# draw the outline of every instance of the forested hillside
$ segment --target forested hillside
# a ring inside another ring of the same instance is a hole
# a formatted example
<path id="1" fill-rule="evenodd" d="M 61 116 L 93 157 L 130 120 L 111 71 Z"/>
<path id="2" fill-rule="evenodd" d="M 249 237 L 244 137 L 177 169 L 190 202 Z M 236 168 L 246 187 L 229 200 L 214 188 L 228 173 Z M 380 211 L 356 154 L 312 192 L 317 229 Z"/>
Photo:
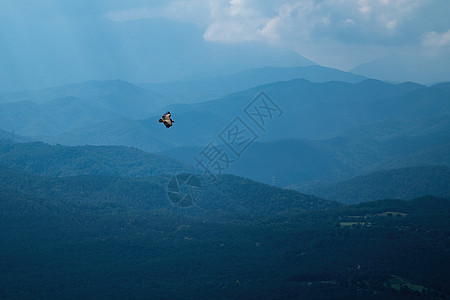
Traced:
<path id="1" fill-rule="evenodd" d="M 142 151 L 134 148 L 119 146 L 64 146 L 60 145 L 54 146 L 40 142 L 28 143 L 16 143 L 6 140 L 0 140 L 0 165 L 4 165 L 41 175 L 54 176 L 97 175 L 103 175 L 133 177 L 148 177 L 160 174 L 174 174 L 178 172 L 198 172 L 192 167 L 170 158 L 161 155 L 148 153 Z"/>
<path id="2" fill-rule="evenodd" d="M 196 195 L 188 190 L 178 190 L 179 186 L 173 187 L 169 185 L 173 175 L 167 174 L 153 177 L 135 178 L 100 175 L 83 175 L 64 177 L 53 177 L 31 174 L 4 166 L 0 166 L 1 187 L 5 191 L 4 199 L 21 199 L 33 207 L 37 205 L 48 210 L 55 210 L 62 209 L 64 213 L 69 210 L 82 210 L 96 212 L 103 214 L 114 213 L 130 210 L 136 211 L 154 209 L 160 209 L 208 218 L 231 214 L 240 215 L 269 216 L 294 211 L 309 211 L 333 209 L 342 206 L 336 202 L 321 199 L 316 197 L 255 182 L 247 179 L 229 175 L 220 176 L 214 181 L 199 176 L 200 183 Z M 185 208 L 180 210 L 178 203 L 173 203 L 172 192 L 188 194 L 194 196 L 193 202 L 187 204 Z M 180 173 L 178 179 L 182 178 L 184 173 Z"/>
<path id="3" fill-rule="evenodd" d="M 124 179 L 100 176 L 80 176 L 68 178 L 51 178 L 27 174 L 2 167 L 0 186 L 0 224 L 2 271 L 0 275 L 0 297 L 5 298 L 66 298 L 71 296 L 105 298 L 129 297 L 138 298 L 273 298 L 282 299 L 303 298 L 330 299 L 356 297 L 368 299 L 381 297 L 394 299 L 448 298 L 450 294 L 448 223 L 450 217 L 449 200 L 431 197 L 408 201 L 386 200 L 324 210 L 283 210 L 282 214 L 274 214 L 281 201 L 298 197 L 294 192 L 275 190 L 240 179 L 226 178 L 218 183 L 217 194 L 209 199 L 223 209 L 235 206 L 228 214 L 207 208 L 195 217 L 192 211 L 201 207 L 176 208 L 168 201 L 159 197 L 164 191 L 158 183 L 143 179 Z M 264 217 L 256 215 L 258 207 L 265 208 Z M 226 186 L 234 181 L 236 185 Z"/>

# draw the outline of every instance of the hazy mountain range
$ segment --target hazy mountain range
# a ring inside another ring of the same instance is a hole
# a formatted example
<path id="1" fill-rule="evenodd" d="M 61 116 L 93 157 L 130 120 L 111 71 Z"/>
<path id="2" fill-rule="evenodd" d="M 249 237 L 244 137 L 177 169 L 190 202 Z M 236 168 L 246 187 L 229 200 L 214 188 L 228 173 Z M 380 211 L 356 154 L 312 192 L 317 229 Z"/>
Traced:
<path id="1" fill-rule="evenodd" d="M 411 199 L 431 195 L 447 196 L 450 191 L 450 167 L 448 166 L 430 166 L 412 167 L 384 170 L 371 173 L 355 177 L 338 183 L 330 184 L 322 184 L 322 186 L 290 186 L 293 188 L 309 194 L 313 194 L 327 199 L 331 199 L 348 204 L 354 203 L 374 201 L 378 199 L 389 199 L 393 198 L 400 199 Z"/>
<path id="2" fill-rule="evenodd" d="M 350 72 L 381 80 L 396 82 L 414 81 L 426 84 L 431 84 L 446 81 L 450 81 L 450 58 L 447 51 L 443 51 L 443 53 L 417 54 L 406 54 L 388 55 L 372 61 L 364 63 L 349 70 Z"/>
<path id="3" fill-rule="evenodd" d="M 163 94 L 172 96 L 176 102 L 185 103 L 192 103 L 221 98 L 227 95 L 265 84 L 281 81 L 286 81 L 298 78 L 302 78 L 314 82 L 338 81 L 354 83 L 367 79 L 366 77 L 353 74 L 335 69 L 323 67 L 318 65 L 310 65 L 312 66 L 294 67 L 267 67 L 250 69 L 229 75 L 210 78 L 200 80 L 182 81 L 159 83 L 150 83 L 141 85 L 151 90 L 157 91 Z"/>
<path id="4" fill-rule="evenodd" d="M 331 146 L 305 144 L 300 142 L 296 148 L 296 140 L 280 142 L 283 149 L 291 149 L 276 156 L 269 150 L 276 145 L 255 144 L 251 159 L 244 159 L 235 167 L 230 169 L 231 173 L 276 185 L 286 185 L 293 182 L 303 182 L 299 184 L 292 184 L 288 188 L 344 203 L 353 203 L 392 198 L 409 199 L 429 195 L 444 196 L 450 193 L 450 172 L 448 166 L 432 166 L 412 167 L 370 172 L 370 167 L 364 166 L 367 162 L 367 158 L 362 158 L 358 165 L 361 170 L 350 172 L 351 163 L 336 158 L 343 154 L 339 153 L 334 155 Z M 153 178 L 149 181 L 165 190 L 171 176 L 181 173 L 189 173 L 204 178 L 203 183 L 209 190 L 208 195 L 229 195 L 230 199 L 237 199 L 242 196 L 231 195 L 238 186 L 248 194 L 258 194 L 268 189 L 279 190 L 278 188 L 256 183 L 252 193 L 248 190 L 253 182 L 247 179 L 232 176 L 224 181 L 208 182 L 209 176 L 202 176 L 202 170 L 163 155 L 152 154 L 133 148 L 118 146 L 53 146 L 42 143 L 13 143 L 5 140 L 0 142 L 0 165 L 7 166 L 12 171 L 17 170 L 47 177 L 98 176 L 132 178 Z M 367 174 L 332 184 L 326 181 L 343 179 L 362 172 Z M 439 157 L 434 157 L 436 163 L 444 161 Z M 232 209 L 236 203 L 230 202 L 228 209 Z M 347 161 L 356 153 L 348 153 Z M 208 209 L 212 209 L 210 197 L 208 203 Z M 221 186 L 219 194 L 214 189 Z M 189 154 L 188 149 L 184 149 L 185 153 Z M 271 155 L 271 160 L 264 159 Z M 332 156 L 326 161 L 326 156 Z M 257 167 L 265 161 L 262 167 Z M 157 198 L 165 197 L 160 194 Z M 169 151 L 168 155 L 174 156 Z M 155 176 L 161 176 L 158 180 Z"/>
<path id="5" fill-rule="evenodd" d="M 379 170 L 424 165 L 448 165 L 450 149 L 450 88 L 448 82 L 427 86 L 411 82 L 395 84 L 374 80 L 319 66 L 290 68 L 268 68 L 254 69 L 228 76 L 194 81 L 136 85 L 122 81 L 94 81 L 41 90 L 0 93 L 0 126 L 3 130 L 2 136 L 20 141 L 33 140 L 70 145 L 119 145 L 135 147 L 145 151 L 162 153 L 191 165 L 196 165 L 195 158 L 211 141 L 228 153 L 233 163 L 224 171 L 266 183 L 282 186 L 297 185 L 307 187 L 318 182 L 325 183 L 340 181 Z M 238 158 L 231 152 L 221 134 L 238 116 L 253 133 L 254 140 Z M 274 115 L 256 119 L 246 112 L 262 92 L 278 110 Z M 167 110 L 171 110 L 175 125 L 168 130 L 156 121 Z M 256 122 L 265 121 L 264 128 Z"/>
<path id="6" fill-rule="evenodd" d="M 234 213 L 248 215 L 267 215 L 281 213 L 285 211 L 297 211 L 336 208 L 342 205 L 334 201 L 330 201 L 288 190 L 255 182 L 248 179 L 230 175 L 224 175 L 212 182 L 191 167 L 164 156 L 146 153 L 135 149 L 124 147 L 104 147 L 80 146 L 76 147 L 58 146 L 51 146 L 41 143 L 31 143 L 19 144 L 3 141 L 0 145 L 0 175 L 2 179 L 2 188 L 7 188 L 10 198 L 13 189 L 15 194 L 39 199 L 57 195 L 61 201 L 69 201 L 77 194 L 87 202 L 83 204 L 95 203 L 94 208 L 105 204 L 109 207 L 121 203 L 136 209 L 168 209 L 175 212 L 177 208 L 168 198 L 169 182 L 172 177 L 178 174 L 195 173 L 201 181 L 201 192 L 198 196 L 196 206 L 190 210 L 196 215 L 203 212 L 225 214 Z"/>
<path id="7" fill-rule="evenodd" d="M 445 84 L 427 87 L 412 83 L 398 84 L 389 84 L 379 81 L 367 80 L 354 84 L 335 81 L 319 83 L 307 81 L 301 78 L 289 81 L 270 83 L 217 99 L 196 104 L 176 104 L 155 93 L 121 81 L 104 82 L 96 84 L 95 82 L 61 88 L 44 102 L 41 97 L 49 91 L 37 92 L 36 101 L 31 91 L 24 97 L 22 93 L 2 94 L 0 128 L 26 136 L 33 136 L 56 143 L 60 139 L 69 144 L 85 143 L 92 144 L 103 144 L 116 143 L 121 137 L 102 128 L 102 126 L 116 132 L 121 126 L 129 127 L 128 133 L 147 130 L 147 138 L 119 144 L 134 146 L 138 145 L 144 149 L 153 151 L 159 147 L 151 139 L 167 138 L 164 148 L 182 145 L 202 145 L 219 132 L 235 117 L 243 113 L 244 108 L 263 90 L 282 110 L 284 116 L 270 125 L 261 137 L 267 140 L 285 138 L 303 138 L 318 139 L 335 137 L 360 126 L 389 119 L 411 120 L 440 116 L 448 113 L 448 92 Z M 162 131 L 154 121 L 167 109 L 173 110 L 179 121 L 188 126 L 179 126 L 178 130 Z M 91 88 L 97 89 L 93 95 L 87 97 L 78 91 Z M 113 125 L 109 123 L 113 120 L 125 124 Z M 206 119 L 196 125 L 201 116 Z M 100 128 L 101 133 L 94 133 Z M 148 142 L 147 147 L 141 145 Z"/>

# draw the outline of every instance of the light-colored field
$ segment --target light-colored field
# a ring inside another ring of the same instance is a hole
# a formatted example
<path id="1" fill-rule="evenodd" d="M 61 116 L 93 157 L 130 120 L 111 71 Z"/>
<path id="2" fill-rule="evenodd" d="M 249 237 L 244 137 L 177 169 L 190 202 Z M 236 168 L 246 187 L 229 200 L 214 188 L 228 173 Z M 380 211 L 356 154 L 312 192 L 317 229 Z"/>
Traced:
<path id="1" fill-rule="evenodd" d="M 427 289 L 425 286 L 418 284 L 413 283 L 405 279 L 395 275 L 392 275 L 388 282 L 389 282 L 391 288 L 392 288 L 399 291 L 401 290 L 401 288 L 405 287 L 413 291 L 417 291 L 421 293 L 425 292 Z"/>
<path id="2" fill-rule="evenodd" d="M 342 227 L 353 226 L 369 226 L 373 225 L 369 222 L 340 222 L 340 226 Z"/>

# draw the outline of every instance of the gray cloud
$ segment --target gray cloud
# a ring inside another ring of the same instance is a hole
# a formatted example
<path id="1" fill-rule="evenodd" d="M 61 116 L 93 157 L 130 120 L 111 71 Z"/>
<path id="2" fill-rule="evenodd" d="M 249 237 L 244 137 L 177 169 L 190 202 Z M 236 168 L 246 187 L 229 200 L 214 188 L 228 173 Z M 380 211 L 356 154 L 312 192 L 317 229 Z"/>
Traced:
<path id="1" fill-rule="evenodd" d="M 118 55 L 136 57 L 134 43 L 141 45 L 152 42 L 143 40 L 129 42 L 133 33 L 125 34 L 124 27 L 138 31 L 143 29 L 138 27 L 134 28 L 130 23 L 144 19 L 167 18 L 179 24 L 190 23 L 203 35 L 203 40 L 212 44 L 236 44 L 246 42 L 259 42 L 292 49 L 320 64 L 344 69 L 348 69 L 358 64 L 392 53 L 420 51 L 445 55 L 449 47 L 450 19 L 447 15 L 450 10 L 450 1 L 446 0 L 169 0 L 99 0 L 93 1 L 87 0 L 71 1 L 49 0 L 36 1 L 26 0 L 2 0 L 0 4 L 0 45 L 3 57 L 0 64 L 11 65 L 10 61 L 16 61 L 17 70 L 30 68 L 43 69 L 53 65 L 56 70 L 61 59 L 79 60 L 80 71 L 72 70 L 83 74 L 84 69 L 99 66 L 93 71 L 100 72 L 104 66 L 109 67 Z M 173 40 L 187 35 L 173 35 L 144 27 L 169 45 L 177 43 Z M 112 76 L 119 75 L 121 66 L 107 72 Z M 204 41 L 183 41 L 186 46 Z M 97 50 L 103 54 L 99 57 L 93 54 Z M 23 57 L 29 58 L 26 64 Z"/>

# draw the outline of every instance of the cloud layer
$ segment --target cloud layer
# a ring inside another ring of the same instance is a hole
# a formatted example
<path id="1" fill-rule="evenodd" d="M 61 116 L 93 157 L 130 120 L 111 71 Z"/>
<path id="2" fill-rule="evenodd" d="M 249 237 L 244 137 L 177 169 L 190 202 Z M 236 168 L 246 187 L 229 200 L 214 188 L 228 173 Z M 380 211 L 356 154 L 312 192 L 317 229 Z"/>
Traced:
<path id="1" fill-rule="evenodd" d="M 274 43 L 301 43 L 328 39 L 350 44 L 396 45 L 421 44 L 420 37 L 424 38 L 423 44 L 431 46 L 432 32 L 444 33 L 450 30 L 450 22 L 446 16 L 446 12 L 450 11 L 450 1 L 442 0 L 297 0 L 198 0 L 190 1 L 183 0 L 163 2 L 158 5 L 137 7 L 121 10 L 108 12 L 106 16 L 113 20 L 118 21 L 149 17 L 162 16 L 185 22 L 195 23 L 204 28 L 204 37 L 207 41 L 228 43 L 252 41 L 264 41 Z M 434 43 L 436 47 L 443 43 Z"/>
<path id="2" fill-rule="evenodd" d="M 117 61 L 117 57 L 132 58 L 138 62 L 139 52 L 154 58 L 155 46 L 166 60 L 158 57 L 158 66 L 167 61 L 171 62 L 181 59 L 180 54 L 169 58 L 173 45 L 183 44 L 183 52 L 194 51 L 194 44 L 204 48 L 215 47 L 219 49 L 244 44 L 268 44 L 275 47 L 292 50 L 321 65 L 347 70 L 360 64 L 389 55 L 417 54 L 443 58 L 450 62 L 450 1 L 446 0 L 126 0 L 85 0 L 71 1 L 49 0 L 36 1 L 26 0 L 1 0 L 0 5 L 0 68 L 16 70 L 18 78 L 31 69 L 40 70 L 48 66 L 58 67 L 61 62 L 70 58 L 76 65 L 72 73 L 79 69 L 80 76 L 84 74 L 87 67 L 97 72 L 103 72 Z M 108 74 L 120 74 L 121 67 L 114 67 L 113 71 L 108 70 Z M 166 24 L 164 29 L 150 24 Z M 36 79 L 30 75 L 30 81 Z"/>

